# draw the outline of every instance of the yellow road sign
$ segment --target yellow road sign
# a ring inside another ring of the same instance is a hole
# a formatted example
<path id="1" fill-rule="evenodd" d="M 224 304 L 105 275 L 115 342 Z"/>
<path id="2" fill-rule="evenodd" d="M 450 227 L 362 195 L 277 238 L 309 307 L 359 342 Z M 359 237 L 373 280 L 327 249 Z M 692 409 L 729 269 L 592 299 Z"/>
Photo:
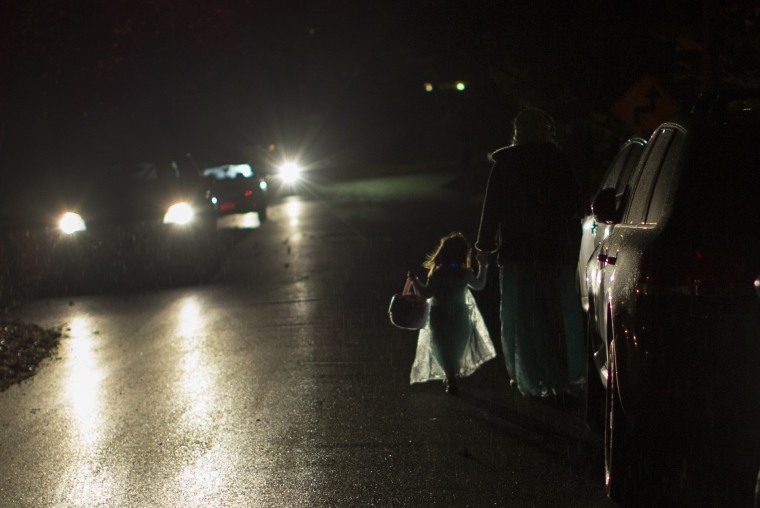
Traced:
<path id="1" fill-rule="evenodd" d="M 647 134 L 653 131 L 658 126 L 679 110 L 678 102 L 651 76 L 644 76 L 634 84 L 612 108 L 616 114 L 639 134 Z"/>

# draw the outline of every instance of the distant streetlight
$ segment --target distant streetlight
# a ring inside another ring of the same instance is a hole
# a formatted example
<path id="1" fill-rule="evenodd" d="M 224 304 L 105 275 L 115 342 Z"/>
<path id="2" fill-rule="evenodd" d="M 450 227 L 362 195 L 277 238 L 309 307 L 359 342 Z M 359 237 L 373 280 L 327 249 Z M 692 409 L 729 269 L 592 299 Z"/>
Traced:
<path id="1" fill-rule="evenodd" d="M 437 92 L 449 92 L 453 91 L 458 92 L 464 92 L 467 88 L 467 82 L 463 81 L 447 81 L 443 82 L 438 82 L 435 86 L 432 82 L 427 82 L 423 83 L 423 87 L 424 91 L 428 93 L 436 91 Z"/>

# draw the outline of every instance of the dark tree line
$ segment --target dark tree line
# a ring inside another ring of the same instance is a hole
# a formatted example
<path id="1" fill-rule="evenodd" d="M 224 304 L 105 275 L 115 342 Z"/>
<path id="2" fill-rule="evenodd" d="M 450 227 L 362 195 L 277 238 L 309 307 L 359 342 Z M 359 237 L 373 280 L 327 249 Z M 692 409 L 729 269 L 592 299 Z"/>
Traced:
<path id="1" fill-rule="evenodd" d="M 273 1 L 219 0 L 111 1 L 17 0 L 4 3 L 0 84 L 0 161 L 26 161 L 82 158 L 87 152 L 115 147 L 180 150 L 190 146 L 213 157 L 247 157 L 258 147 L 273 143 L 303 147 L 328 160 L 363 157 L 399 158 L 482 154 L 508 141 L 510 119 L 521 106 L 534 103 L 556 115 L 566 141 L 598 167 L 630 131 L 609 109 L 625 90 L 644 74 L 654 75 L 680 101 L 686 105 L 703 88 L 725 84 L 748 86 L 758 84 L 758 25 L 760 13 L 751 0 L 612 3 L 601 0 L 572 2 L 462 1 L 451 0 L 310 2 L 289 7 Z M 422 82 L 445 83 L 465 79 L 468 91 L 425 94 Z"/>

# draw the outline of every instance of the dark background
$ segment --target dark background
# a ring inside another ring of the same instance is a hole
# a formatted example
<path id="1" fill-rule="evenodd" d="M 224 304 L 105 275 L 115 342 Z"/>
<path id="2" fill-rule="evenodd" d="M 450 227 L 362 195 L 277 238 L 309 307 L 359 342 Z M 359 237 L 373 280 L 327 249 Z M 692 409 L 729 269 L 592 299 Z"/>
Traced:
<path id="1" fill-rule="evenodd" d="M 597 0 L 578 1 L 321 0 L 310 2 L 223 0 L 108 0 L 5 0 L 0 13 L 0 171 L 5 179 L 42 167 L 65 168 L 101 157 L 146 157 L 190 152 L 201 165 L 297 155 L 314 167 L 346 166 L 442 159 L 482 162 L 489 151 L 509 143 L 511 117 L 524 105 L 540 106 L 556 117 L 562 142 L 592 183 L 620 142 L 637 130 L 611 111 L 614 105 L 641 76 L 651 76 L 684 108 L 702 91 L 719 85 L 758 85 L 760 56 L 759 13 L 754 1 L 687 0 L 632 2 Z M 463 93 L 450 89 L 456 79 L 468 85 Z M 434 85 L 434 92 L 423 91 L 426 81 Z"/>

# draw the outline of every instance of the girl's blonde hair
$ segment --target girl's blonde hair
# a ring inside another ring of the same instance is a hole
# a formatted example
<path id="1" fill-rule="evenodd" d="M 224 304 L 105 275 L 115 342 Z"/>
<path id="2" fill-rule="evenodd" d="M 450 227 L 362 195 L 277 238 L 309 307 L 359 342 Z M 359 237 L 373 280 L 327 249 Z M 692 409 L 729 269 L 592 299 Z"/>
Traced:
<path id="1" fill-rule="evenodd" d="M 441 238 L 437 247 L 432 253 L 428 254 L 422 266 L 428 269 L 429 275 L 441 267 L 453 265 L 468 269 L 471 269 L 471 256 L 472 248 L 469 242 L 461 232 L 453 232 Z"/>

